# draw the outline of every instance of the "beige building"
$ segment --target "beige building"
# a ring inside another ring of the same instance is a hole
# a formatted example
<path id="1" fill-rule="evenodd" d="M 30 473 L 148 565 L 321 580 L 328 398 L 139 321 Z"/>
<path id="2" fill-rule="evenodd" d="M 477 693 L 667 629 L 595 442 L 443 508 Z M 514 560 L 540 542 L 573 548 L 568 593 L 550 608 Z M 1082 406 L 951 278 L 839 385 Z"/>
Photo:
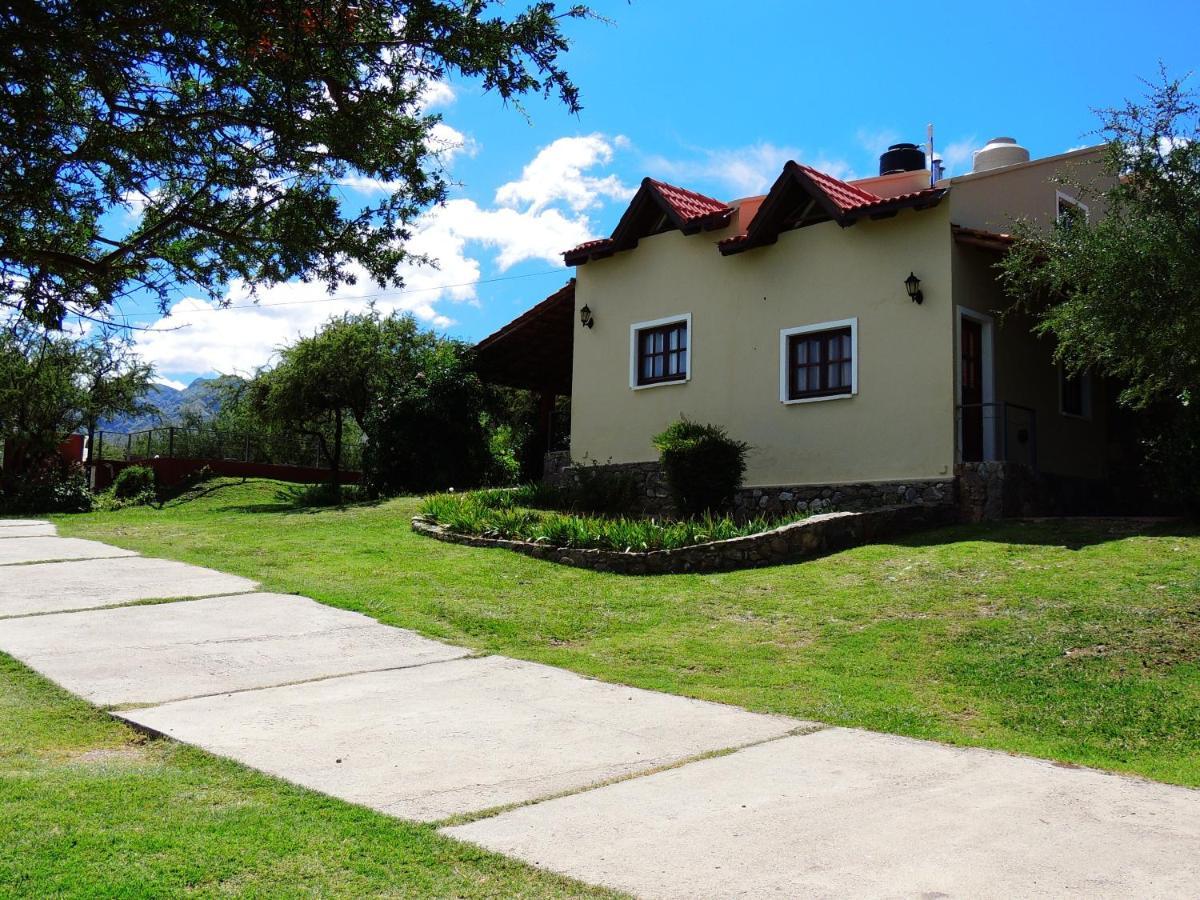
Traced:
<path id="1" fill-rule="evenodd" d="M 720 425 L 749 444 L 747 487 L 785 489 L 792 495 L 812 495 L 815 488 L 871 483 L 883 490 L 946 482 L 983 462 L 1003 462 L 1046 476 L 1101 480 L 1106 474 L 1106 405 L 1102 383 L 1066 378 L 1052 360 L 1052 345 L 1033 336 L 1024 317 L 1000 314 L 1011 305 L 996 280 L 995 264 L 1010 242 L 1007 233 L 1019 217 L 1050 226 L 1058 217 L 1101 214 L 1074 184 L 1103 189 L 1099 147 L 1032 161 L 1011 139 L 996 139 L 977 153 L 972 173 L 935 181 L 915 145 L 896 145 L 881 157 L 881 176 L 848 182 L 789 162 L 767 195 L 726 202 L 646 179 L 610 238 L 584 244 L 564 254 L 577 271 L 575 282 L 480 344 L 481 363 L 499 380 L 570 396 L 570 456 L 576 463 L 629 464 L 655 460 L 652 437 L 679 416 Z"/>

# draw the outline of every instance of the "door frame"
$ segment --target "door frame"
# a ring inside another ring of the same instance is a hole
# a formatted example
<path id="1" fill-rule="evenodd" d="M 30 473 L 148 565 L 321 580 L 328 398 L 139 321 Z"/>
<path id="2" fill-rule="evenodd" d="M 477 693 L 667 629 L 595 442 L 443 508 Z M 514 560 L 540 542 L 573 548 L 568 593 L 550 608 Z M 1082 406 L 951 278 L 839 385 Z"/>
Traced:
<path id="1" fill-rule="evenodd" d="M 982 403 L 995 403 L 994 383 L 994 317 L 958 304 L 954 322 L 954 392 L 956 413 L 955 420 L 956 443 L 955 448 L 956 461 L 961 463 L 963 442 L 961 407 L 962 399 L 962 321 L 964 317 L 981 324 L 982 378 Z M 996 421 L 994 413 L 989 416 L 985 407 L 983 417 L 983 461 L 993 461 L 997 458 L 996 449 Z"/>

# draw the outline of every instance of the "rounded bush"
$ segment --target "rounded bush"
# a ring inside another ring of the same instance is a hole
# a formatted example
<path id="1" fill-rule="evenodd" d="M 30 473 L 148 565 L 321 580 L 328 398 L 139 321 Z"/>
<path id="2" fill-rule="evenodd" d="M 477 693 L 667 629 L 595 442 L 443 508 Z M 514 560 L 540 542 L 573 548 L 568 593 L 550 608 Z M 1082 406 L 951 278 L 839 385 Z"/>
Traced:
<path id="1" fill-rule="evenodd" d="M 745 457 L 749 447 L 746 443 L 732 439 L 721 426 L 696 423 L 682 417 L 653 439 L 658 450 L 672 500 L 679 514 L 692 517 L 722 510 L 731 506 L 736 492 L 741 486 L 745 470 Z"/>
<path id="2" fill-rule="evenodd" d="M 152 468 L 145 466 L 129 466 L 119 471 L 112 485 L 112 495 L 119 500 L 132 500 L 153 493 L 155 489 L 155 475 Z"/>

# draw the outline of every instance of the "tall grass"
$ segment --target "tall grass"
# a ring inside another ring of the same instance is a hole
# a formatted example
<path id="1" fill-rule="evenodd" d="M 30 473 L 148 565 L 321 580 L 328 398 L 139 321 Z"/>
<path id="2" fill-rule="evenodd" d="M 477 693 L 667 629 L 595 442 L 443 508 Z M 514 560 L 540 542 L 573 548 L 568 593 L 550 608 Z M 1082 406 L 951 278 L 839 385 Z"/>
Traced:
<path id="1" fill-rule="evenodd" d="M 758 533 L 804 518 L 798 515 L 775 519 L 761 518 L 739 522 L 728 516 L 708 515 L 677 521 L 622 517 L 607 517 L 580 515 L 530 508 L 534 504 L 541 504 L 546 497 L 536 485 L 518 488 L 483 490 L 461 494 L 437 494 L 425 498 L 421 508 L 422 514 L 452 531 L 465 534 L 540 542 L 557 547 L 627 551 L 647 551 L 678 548 Z"/>

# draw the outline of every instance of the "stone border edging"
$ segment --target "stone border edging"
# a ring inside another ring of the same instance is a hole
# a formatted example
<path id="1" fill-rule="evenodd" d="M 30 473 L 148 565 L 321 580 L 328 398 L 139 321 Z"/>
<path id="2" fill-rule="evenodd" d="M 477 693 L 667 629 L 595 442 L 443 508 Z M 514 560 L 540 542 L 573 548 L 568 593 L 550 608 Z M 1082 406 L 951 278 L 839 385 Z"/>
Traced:
<path id="1" fill-rule="evenodd" d="M 412 529 L 418 533 L 446 542 L 468 546 L 501 548 L 561 564 L 626 575 L 676 574 L 694 572 L 715 572 L 773 565 L 807 558 L 926 528 L 958 521 L 951 509 L 907 504 L 860 512 L 836 512 L 819 514 L 757 534 L 704 543 L 676 549 L 641 552 L 556 547 L 534 542 L 456 533 L 421 515 L 412 518 Z"/>

